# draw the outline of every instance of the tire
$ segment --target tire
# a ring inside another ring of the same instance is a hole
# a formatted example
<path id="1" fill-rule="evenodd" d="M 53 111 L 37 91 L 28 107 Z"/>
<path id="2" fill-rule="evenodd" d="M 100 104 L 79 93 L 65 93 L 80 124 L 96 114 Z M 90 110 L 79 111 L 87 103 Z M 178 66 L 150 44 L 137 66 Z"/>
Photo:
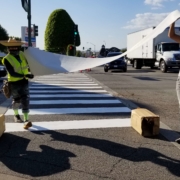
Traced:
<path id="1" fill-rule="evenodd" d="M 166 73 L 168 68 L 164 60 L 162 60 L 160 64 L 160 68 L 161 72 Z"/>
<path id="2" fill-rule="evenodd" d="M 104 72 L 108 72 L 108 68 L 106 67 L 104 67 Z"/>
<path id="3" fill-rule="evenodd" d="M 132 67 L 134 68 L 134 63 L 132 63 Z"/>
<path id="4" fill-rule="evenodd" d="M 137 69 L 141 69 L 142 66 L 141 66 L 139 61 L 138 60 L 134 60 L 134 68 Z"/>
<path id="5" fill-rule="evenodd" d="M 123 68 L 123 72 L 127 72 L 127 67 L 125 68 Z"/>
<path id="6" fill-rule="evenodd" d="M 134 60 L 133 66 L 135 69 L 139 69 L 137 67 L 137 60 Z"/>

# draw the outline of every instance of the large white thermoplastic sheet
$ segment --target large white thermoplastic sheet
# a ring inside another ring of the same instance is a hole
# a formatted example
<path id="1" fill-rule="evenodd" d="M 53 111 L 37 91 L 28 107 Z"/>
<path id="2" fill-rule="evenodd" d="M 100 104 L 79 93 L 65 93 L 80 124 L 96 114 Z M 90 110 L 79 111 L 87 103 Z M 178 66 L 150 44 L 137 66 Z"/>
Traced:
<path id="1" fill-rule="evenodd" d="M 56 54 L 40 50 L 39 49 L 30 47 L 26 50 L 25 51 L 25 55 L 28 61 L 31 71 L 34 75 L 47 75 L 59 73 L 70 72 L 75 72 L 81 70 L 95 67 L 112 61 L 116 59 L 124 56 L 128 53 L 132 51 L 141 46 L 149 40 L 154 38 L 161 33 L 169 26 L 179 18 L 180 18 L 180 11 L 177 10 L 172 12 L 147 36 L 140 41 L 134 46 L 129 50 L 122 54 L 118 56 L 105 58 L 89 58 L 75 57 Z"/>

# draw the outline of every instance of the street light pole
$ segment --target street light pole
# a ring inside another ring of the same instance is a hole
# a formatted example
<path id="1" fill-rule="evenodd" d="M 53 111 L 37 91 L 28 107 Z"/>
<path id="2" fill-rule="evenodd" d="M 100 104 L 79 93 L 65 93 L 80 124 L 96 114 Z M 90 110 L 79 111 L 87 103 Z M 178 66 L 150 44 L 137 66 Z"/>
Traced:
<path id="1" fill-rule="evenodd" d="M 32 46 L 31 39 L 31 0 L 28 0 L 28 13 L 27 17 L 28 21 L 28 46 Z"/>
<path id="2" fill-rule="evenodd" d="M 96 47 L 93 43 L 89 42 L 86 42 L 91 44 L 94 45 L 94 53 L 96 48 Z"/>

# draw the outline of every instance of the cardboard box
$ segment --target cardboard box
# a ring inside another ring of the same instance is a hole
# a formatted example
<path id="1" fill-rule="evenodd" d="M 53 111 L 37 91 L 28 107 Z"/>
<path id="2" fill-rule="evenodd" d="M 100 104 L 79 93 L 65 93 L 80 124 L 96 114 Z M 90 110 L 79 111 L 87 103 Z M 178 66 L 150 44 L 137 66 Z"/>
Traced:
<path id="1" fill-rule="evenodd" d="M 1 137 L 5 130 L 5 116 L 2 114 L 0 114 L 0 137 Z"/>
<path id="2" fill-rule="evenodd" d="M 155 136 L 159 134 L 160 122 L 160 117 L 158 116 L 146 109 L 140 108 L 139 108 L 131 111 L 131 126 L 139 133 L 143 136 Z"/>

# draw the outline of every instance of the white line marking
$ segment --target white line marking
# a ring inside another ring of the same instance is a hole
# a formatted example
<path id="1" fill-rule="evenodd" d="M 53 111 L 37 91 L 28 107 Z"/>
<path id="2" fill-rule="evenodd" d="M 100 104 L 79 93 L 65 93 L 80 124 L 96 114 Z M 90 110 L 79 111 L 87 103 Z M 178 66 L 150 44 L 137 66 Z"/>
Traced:
<path id="1" fill-rule="evenodd" d="M 131 127 L 131 122 L 130 118 L 125 118 L 127 119 L 115 119 L 89 120 L 70 121 L 64 121 L 38 122 L 33 122 L 33 126 L 27 130 L 23 129 L 23 124 L 19 123 L 6 123 L 6 131 L 4 132 L 15 132 L 40 131 L 57 130 L 61 130 L 80 129 L 85 129 L 104 128 L 112 128 L 127 127 Z"/>
<path id="2" fill-rule="evenodd" d="M 61 74 L 57 75 L 59 74 L 57 74 L 53 74 L 55 75 L 50 75 L 40 76 L 37 78 L 44 78 L 55 77 L 53 76 L 58 77 L 78 77 L 83 78 L 84 77 L 88 78 L 86 75 L 82 74 L 72 74 L 70 75 L 64 74 L 65 75 Z"/>
<path id="3" fill-rule="evenodd" d="M 84 81 L 80 80 L 82 81 L 76 80 L 72 80 L 68 79 L 70 80 L 66 79 L 68 80 L 46 80 L 36 81 L 32 81 L 35 83 L 47 83 L 45 82 L 51 83 L 55 83 L 53 84 L 60 83 L 94 83 L 94 81 L 89 81 L 91 80 L 87 81 Z"/>
<path id="4" fill-rule="evenodd" d="M 88 77 L 86 75 L 81 73 L 76 72 L 74 73 L 61 73 L 48 75 L 38 76 L 40 77 L 44 77 L 57 76 L 81 76 L 82 77 L 83 76 Z"/>
<path id="5" fill-rule="evenodd" d="M 63 78 L 55 77 L 52 77 L 48 78 L 39 78 L 35 81 L 44 80 L 92 80 L 89 78 L 78 78 L 74 77 L 70 78 L 71 77 L 66 78 L 62 77 Z"/>
<path id="6" fill-rule="evenodd" d="M 79 86 L 81 87 L 77 86 L 78 87 L 72 86 L 74 87 L 70 86 L 66 86 L 60 87 L 61 86 L 57 87 L 51 86 L 50 87 L 46 86 L 43 86 L 39 87 L 31 87 L 28 89 L 89 89 L 93 87 L 89 87 L 85 86 L 86 87 Z M 99 86 L 95 86 L 95 87 L 92 88 L 94 89 L 100 89 L 103 87 Z"/>
<path id="7" fill-rule="evenodd" d="M 33 98 L 43 98 L 47 97 L 52 98 L 56 98 L 60 97 L 58 98 L 63 97 L 112 97 L 112 95 L 110 94 L 50 94 L 52 95 L 46 94 L 41 95 L 43 94 L 31 94 L 30 97 Z"/>
<path id="8" fill-rule="evenodd" d="M 86 114 L 99 113 L 123 113 L 127 112 L 128 113 L 132 111 L 129 108 L 125 107 L 104 107 L 90 108 L 86 107 L 88 108 L 56 108 L 40 109 L 30 109 L 30 115 L 39 115 L 56 114 L 81 114 L 88 113 Z M 14 111 L 11 109 L 10 109 L 4 114 L 7 115 L 14 115 Z M 22 114 L 20 111 L 19 113 L 22 115 Z"/>
<path id="9" fill-rule="evenodd" d="M 48 105 L 47 104 L 51 105 L 56 104 L 56 105 L 59 104 L 118 104 L 123 103 L 118 100 L 114 99 L 115 100 L 31 100 L 30 103 L 32 105 L 46 105 L 44 104 Z"/>
<path id="10" fill-rule="evenodd" d="M 30 93 L 64 93 L 68 92 L 73 93 L 80 93 L 78 92 L 83 93 L 87 92 L 94 93 L 107 93 L 107 91 L 105 90 L 70 90 L 72 89 L 64 90 L 43 90 L 39 89 L 41 90 L 30 90 Z"/>
<path id="11" fill-rule="evenodd" d="M 33 85 L 33 87 L 36 86 L 46 86 L 44 85 L 51 86 L 66 86 L 70 85 L 75 86 L 85 86 L 83 85 L 92 86 L 97 86 L 98 84 L 93 83 L 85 84 L 81 83 L 81 84 L 72 83 L 68 84 L 52 84 L 42 83 L 44 84 L 40 83 L 42 84 L 32 84 L 31 88 Z"/>

